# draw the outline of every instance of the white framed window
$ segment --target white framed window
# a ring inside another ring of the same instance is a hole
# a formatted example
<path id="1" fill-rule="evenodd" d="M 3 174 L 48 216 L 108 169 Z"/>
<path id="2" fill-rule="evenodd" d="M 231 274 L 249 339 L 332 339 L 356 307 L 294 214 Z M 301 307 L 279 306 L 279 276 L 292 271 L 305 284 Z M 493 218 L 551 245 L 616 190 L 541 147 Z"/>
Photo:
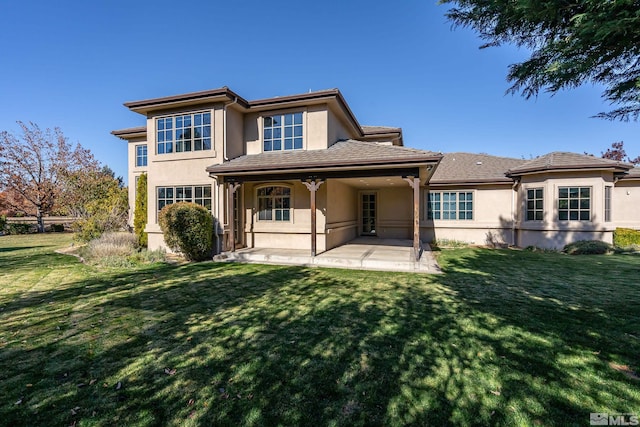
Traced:
<path id="1" fill-rule="evenodd" d="M 137 145 L 135 146 L 136 156 L 136 167 L 142 167 L 147 166 L 147 145 L 145 144 L 140 144 L 142 145 Z"/>
<path id="2" fill-rule="evenodd" d="M 263 117 L 263 151 L 279 151 L 298 150 L 303 149 L 303 112 L 290 113 Z"/>
<path id="3" fill-rule="evenodd" d="M 591 187 L 558 187 L 558 219 L 562 221 L 591 221 Z"/>
<path id="4" fill-rule="evenodd" d="M 526 198 L 525 221 L 539 221 L 543 220 L 543 216 L 544 196 L 543 188 L 530 188 L 526 190 Z"/>
<path id="5" fill-rule="evenodd" d="M 473 192 L 465 191 L 451 191 L 447 192 L 429 192 L 427 199 L 427 218 L 431 220 L 473 220 Z"/>
<path id="6" fill-rule="evenodd" d="M 258 221 L 291 222 L 292 191 L 290 187 L 274 185 L 272 186 L 265 186 L 257 188 Z"/>
<path id="7" fill-rule="evenodd" d="M 198 112 L 198 113 L 186 114 L 160 118 L 156 119 L 156 145 L 158 154 L 165 154 L 175 152 L 183 152 L 211 150 L 211 112 Z"/>
<path id="8" fill-rule="evenodd" d="M 612 220 L 612 191 L 613 187 L 611 186 L 605 186 L 605 194 L 604 192 L 605 198 L 605 205 L 604 218 L 605 222 L 611 222 Z"/>
<path id="9" fill-rule="evenodd" d="M 198 186 L 167 186 L 157 187 L 157 211 L 159 212 L 164 206 L 179 202 L 192 202 L 205 207 L 210 211 L 212 206 L 211 185 L 202 185 Z"/>

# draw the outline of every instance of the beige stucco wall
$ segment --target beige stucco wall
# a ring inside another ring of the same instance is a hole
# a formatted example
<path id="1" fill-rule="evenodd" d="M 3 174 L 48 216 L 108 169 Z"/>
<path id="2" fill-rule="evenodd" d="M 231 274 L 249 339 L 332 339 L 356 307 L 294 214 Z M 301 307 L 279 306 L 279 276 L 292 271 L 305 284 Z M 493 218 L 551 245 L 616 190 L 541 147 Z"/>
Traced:
<path id="1" fill-rule="evenodd" d="M 222 162 L 222 155 L 224 131 L 223 123 L 224 119 L 223 104 L 216 104 L 196 109 L 173 111 L 149 115 L 147 119 L 147 137 L 150 142 L 148 146 L 148 220 L 146 230 L 149 237 L 148 245 L 150 249 L 166 248 L 160 228 L 157 222 L 157 201 L 156 196 L 158 187 L 190 185 L 212 185 L 212 213 L 214 217 L 219 217 L 217 198 L 219 192 L 216 188 L 216 181 L 209 177 L 205 167 Z M 165 154 L 156 154 L 156 133 L 155 118 L 180 113 L 210 111 L 212 115 L 212 149 L 208 150 Z"/>
<path id="2" fill-rule="evenodd" d="M 308 107 L 282 110 L 270 110 L 266 112 L 245 114 L 244 119 L 244 139 L 246 146 L 246 154 L 257 154 L 261 153 L 263 148 L 262 137 L 263 128 L 262 123 L 262 118 L 270 115 L 301 112 L 303 113 L 303 149 L 308 150 L 314 150 L 325 149 L 328 147 L 329 117 L 328 105 L 322 104 Z"/>
<path id="3" fill-rule="evenodd" d="M 458 191 L 473 192 L 473 220 L 427 220 L 427 191 L 423 192 L 421 231 L 421 239 L 430 242 L 434 240 L 451 240 L 481 245 L 488 244 L 492 242 L 502 244 L 514 244 L 514 237 L 512 227 L 512 206 L 514 194 L 509 183 L 502 185 L 450 186 L 432 186 L 430 191 Z"/>
<path id="4" fill-rule="evenodd" d="M 303 249 L 310 249 L 311 244 L 310 235 L 311 226 L 310 203 L 310 193 L 306 186 L 299 181 L 280 181 L 276 182 L 254 183 L 243 183 L 243 207 L 245 243 L 249 247 L 257 247 Z M 291 221 L 287 222 L 265 221 L 258 221 L 257 200 L 257 189 L 262 186 L 281 185 L 291 188 Z M 318 252 L 326 250 L 325 236 L 327 203 L 327 188 L 324 183 L 316 193 L 316 217 L 317 247 Z"/>
<path id="5" fill-rule="evenodd" d="M 412 239 L 413 233 L 413 191 L 407 184 L 400 187 L 384 187 L 376 190 L 378 207 L 377 218 L 377 234 L 379 238 L 400 239 Z"/>
<path id="6" fill-rule="evenodd" d="M 226 148 L 226 155 L 227 159 L 232 159 L 244 155 L 246 151 L 246 145 L 244 141 L 244 118 L 242 112 L 230 107 L 226 107 L 226 137 L 227 141 Z"/>
<path id="7" fill-rule="evenodd" d="M 612 232 L 616 226 L 615 221 L 605 222 L 604 190 L 605 186 L 613 186 L 613 174 L 609 172 L 596 171 L 592 172 L 581 172 L 569 171 L 561 172 L 545 173 L 523 176 L 518 191 L 519 200 L 518 207 L 518 225 L 519 229 L 517 243 L 520 247 L 534 246 L 546 248 L 561 249 L 564 245 L 579 240 L 595 240 L 612 241 Z M 560 187 L 591 187 L 591 221 L 561 221 L 558 217 L 558 193 Z M 527 189 L 542 188 L 544 196 L 544 219 L 540 221 L 525 221 L 526 195 Z M 616 197 L 614 193 L 614 211 Z"/>
<path id="8" fill-rule="evenodd" d="M 327 250 L 335 247 L 355 238 L 357 234 L 358 214 L 358 202 L 357 204 L 358 193 L 355 188 L 336 179 L 329 179 L 325 184 L 327 188 L 327 218 L 326 222 L 327 244 Z"/>
<path id="9" fill-rule="evenodd" d="M 352 138 L 357 136 L 353 134 L 350 134 L 346 127 L 344 123 L 339 120 L 334 112 L 328 109 L 328 116 L 327 114 L 328 124 L 328 145 L 331 145 L 340 140 Z"/>
<path id="10" fill-rule="evenodd" d="M 615 184 L 612 203 L 614 208 L 612 214 L 616 227 L 631 228 L 640 230 L 640 179 L 634 180 L 625 179 L 619 181 Z"/>

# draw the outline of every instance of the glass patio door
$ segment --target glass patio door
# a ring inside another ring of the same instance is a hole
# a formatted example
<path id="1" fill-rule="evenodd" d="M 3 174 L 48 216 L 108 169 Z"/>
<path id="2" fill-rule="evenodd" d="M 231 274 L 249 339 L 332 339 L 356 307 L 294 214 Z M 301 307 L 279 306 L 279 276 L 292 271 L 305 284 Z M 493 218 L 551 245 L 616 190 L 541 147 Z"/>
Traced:
<path id="1" fill-rule="evenodd" d="M 361 235 L 370 236 L 376 236 L 376 210 L 377 206 L 375 193 L 362 193 L 361 196 Z"/>

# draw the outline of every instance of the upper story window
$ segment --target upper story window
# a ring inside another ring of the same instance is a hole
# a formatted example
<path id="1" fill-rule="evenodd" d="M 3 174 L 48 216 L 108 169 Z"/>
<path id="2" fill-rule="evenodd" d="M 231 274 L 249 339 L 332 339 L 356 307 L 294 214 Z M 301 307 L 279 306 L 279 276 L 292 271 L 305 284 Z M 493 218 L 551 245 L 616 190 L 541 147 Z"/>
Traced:
<path id="1" fill-rule="evenodd" d="M 590 210 L 591 206 L 590 202 L 591 194 L 591 187 L 559 187 L 558 200 L 558 220 L 567 220 L 590 221 Z"/>
<path id="2" fill-rule="evenodd" d="M 527 189 L 526 210 L 526 221 L 539 221 L 543 220 L 543 188 L 533 188 L 531 189 Z"/>
<path id="3" fill-rule="evenodd" d="M 147 166 L 147 145 L 145 144 L 143 145 L 137 145 L 135 146 L 136 154 L 136 167 L 140 167 Z"/>
<path id="4" fill-rule="evenodd" d="M 283 222 L 291 220 L 291 188 L 280 186 L 269 186 L 260 188 L 257 191 L 258 207 L 258 221 L 281 221 Z"/>
<path id="5" fill-rule="evenodd" d="M 462 192 L 428 192 L 428 211 L 427 215 L 428 219 L 463 220 L 473 220 L 473 192 Z"/>
<path id="6" fill-rule="evenodd" d="M 197 113 L 160 118 L 156 119 L 156 133 L 157 153 L 162 154 L 176 152 L 183 152 L 207 150 L 211 150 L 211 113 L 207 112 Z"/>
<path id="7" fill-rule="evenodd" d="M 263 147 L 264 151 L 298 150 L 303 148 L 303 136 L 302 113 L 298 112 L 264 117 L 263 126 Z"/>

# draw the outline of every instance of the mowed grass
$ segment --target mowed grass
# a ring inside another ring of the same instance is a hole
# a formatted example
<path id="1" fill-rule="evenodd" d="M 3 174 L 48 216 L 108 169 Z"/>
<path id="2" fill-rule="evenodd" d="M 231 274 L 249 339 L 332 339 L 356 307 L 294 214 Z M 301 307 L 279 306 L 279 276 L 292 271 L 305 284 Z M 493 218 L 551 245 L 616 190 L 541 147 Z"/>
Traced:
<path id="1" fill-rule="evenodd" d="M 506 250 L 452 249 L 438 255 L 444 275 L 424 275 L 252 265 L 232 265 L 207 262 L 177 266 L 155 265 L 131 269 L 107 269 L 83 265 L 74 257 L 52 253 L 55 248 L 70 245 L 70 235 L 0 236 L 0 425 L 63 426 L 347 425 L 589 425 L 589 412 L 640 413 L 640 272 L 640 256 L 575 256 Z"/>

